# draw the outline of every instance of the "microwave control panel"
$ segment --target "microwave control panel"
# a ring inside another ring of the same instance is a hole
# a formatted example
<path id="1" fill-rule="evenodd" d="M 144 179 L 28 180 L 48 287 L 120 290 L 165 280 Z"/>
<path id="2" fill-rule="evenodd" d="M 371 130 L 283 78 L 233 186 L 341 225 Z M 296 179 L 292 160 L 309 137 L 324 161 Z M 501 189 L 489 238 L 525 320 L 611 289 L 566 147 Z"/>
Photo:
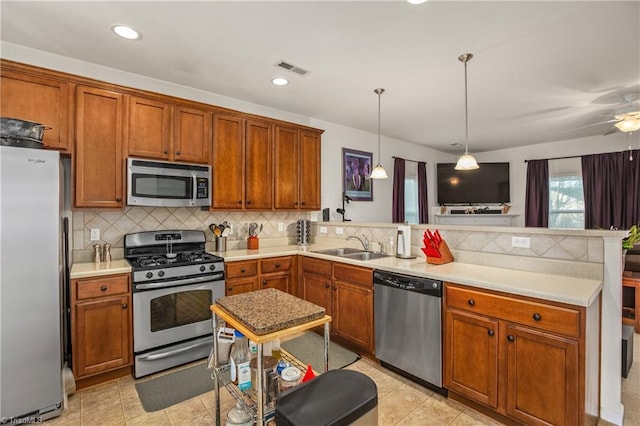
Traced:
<path id="1" fill-rule="evenodd" d="M 209 197 L 208 192 L 208 180 L 210 179 L 203 177 L 199 177 L 201 178 L 196 178 L 196 198 L 199 199 L 206 199 Z"/>

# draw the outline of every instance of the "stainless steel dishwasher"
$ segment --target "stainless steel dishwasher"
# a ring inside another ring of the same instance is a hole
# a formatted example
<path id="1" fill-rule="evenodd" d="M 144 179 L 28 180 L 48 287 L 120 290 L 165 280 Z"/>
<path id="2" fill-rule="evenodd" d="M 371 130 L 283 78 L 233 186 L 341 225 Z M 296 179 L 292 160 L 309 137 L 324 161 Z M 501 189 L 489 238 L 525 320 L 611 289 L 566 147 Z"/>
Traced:
<path id="1" fill-rule="evenodd" d="M 442 281 L 375 270 L 374 275 L 375 354 L 383 366 L 406 376 L 445 395 L 447 391 L 442 388 Z"/>

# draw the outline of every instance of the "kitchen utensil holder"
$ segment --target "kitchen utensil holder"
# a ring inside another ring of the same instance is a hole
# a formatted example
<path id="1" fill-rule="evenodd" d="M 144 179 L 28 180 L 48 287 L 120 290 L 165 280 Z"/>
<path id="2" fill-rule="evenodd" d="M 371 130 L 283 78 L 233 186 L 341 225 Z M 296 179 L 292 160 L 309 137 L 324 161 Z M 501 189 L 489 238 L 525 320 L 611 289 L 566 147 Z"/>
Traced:
<path id="1" fill-rule="evenodd" d="M 441 255 L 441 258 L 435 257 L 426 256 L 427 263 L 434 264 L 444 264 L 449 263 L 454 261 L 454 258 L 445 240 L 443 240 L 439 246 L 439 251 Z"/>
<path id="2" fill-rule="evenodd" d="M 214 251 L 217 252 L 225 252 L 227 248 L 227 237 L 215 236 L 214 237 Z"/>
<path id="3" fill-rule="evenodd" d="M 247 248 L 250 249 L 258 249 L 259 247 L 259 238 L 254 236 L 250 236 L 247 240 Z"/>

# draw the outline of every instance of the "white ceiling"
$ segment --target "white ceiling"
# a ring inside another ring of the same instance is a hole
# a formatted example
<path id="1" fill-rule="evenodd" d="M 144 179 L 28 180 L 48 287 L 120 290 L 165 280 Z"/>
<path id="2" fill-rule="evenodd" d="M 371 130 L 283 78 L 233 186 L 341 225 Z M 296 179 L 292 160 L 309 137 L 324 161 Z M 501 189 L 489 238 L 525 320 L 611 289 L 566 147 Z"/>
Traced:
<path id="1" fill-rule="evenodd" d="M 431 1 L 415 7 L 403 1 L 231 2 L 108 1 L 18 2 L 1 0 L 1 36 L 4 41 L 147 76 L 376 133 L 378 99 L 373 89 L 383 87 L 381 131 L 384 135 L 455 153 L 461 151 L 450 144 L 464 141 L 464 65 L 456 58 L 467 51 L 476 55 L 468 64 L 469 104 L 469 151 L 476 152 L 603 134 L 611 129 L 611 123 L 575 129 L 612 118 L 613 111 L 625 107 L 622 95 L 640 91 L 640 1 L 496 2 Z M 127 24 L 141 31 L 143 39 L 133 42 L 118 38 L 109 30 L 113 24 Z M 303 77 L 274 66 L 280 59 L 310 71 Z M 274 87 L 269 81 L 277 75 L 291 80 L 287 87 Z"/>

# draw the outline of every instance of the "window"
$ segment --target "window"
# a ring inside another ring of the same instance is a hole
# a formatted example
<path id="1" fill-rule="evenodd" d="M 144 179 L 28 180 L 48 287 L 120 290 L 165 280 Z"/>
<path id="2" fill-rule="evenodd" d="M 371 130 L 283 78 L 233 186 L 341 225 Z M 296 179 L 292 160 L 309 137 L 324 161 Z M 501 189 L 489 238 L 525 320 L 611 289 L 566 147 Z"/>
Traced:
<path id="1" fill-rule="evenodd" d="M 405 221 L 411 224 L 418 224 L 418 184 L 416 176 L 405 176 Z"/>
<path id="2" fill-rule="evenodd" d="M 582 179 L 582 175 L 567 175 L 563 176 L 551 176 L 549 183 L 549 228 L 584 229 L 584 200 Z"/>

